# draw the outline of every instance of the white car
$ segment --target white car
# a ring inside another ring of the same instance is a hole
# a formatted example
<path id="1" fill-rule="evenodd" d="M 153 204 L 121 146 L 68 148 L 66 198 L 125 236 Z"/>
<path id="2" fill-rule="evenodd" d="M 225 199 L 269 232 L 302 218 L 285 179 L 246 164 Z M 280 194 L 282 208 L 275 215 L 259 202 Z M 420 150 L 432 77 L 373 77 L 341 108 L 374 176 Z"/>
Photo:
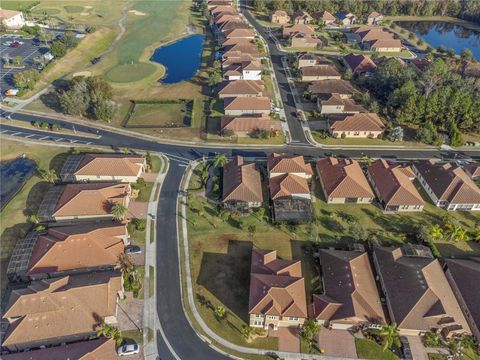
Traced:
<path id="1" fill-rule="evenodd" d="M 120 356 L 127 356 L 139 353 L 140 349 L 138 345 L 139 344 L 133 343 L 135 344 L 126 344 L 119 347 L 118 346 L 117 353 Z"/>

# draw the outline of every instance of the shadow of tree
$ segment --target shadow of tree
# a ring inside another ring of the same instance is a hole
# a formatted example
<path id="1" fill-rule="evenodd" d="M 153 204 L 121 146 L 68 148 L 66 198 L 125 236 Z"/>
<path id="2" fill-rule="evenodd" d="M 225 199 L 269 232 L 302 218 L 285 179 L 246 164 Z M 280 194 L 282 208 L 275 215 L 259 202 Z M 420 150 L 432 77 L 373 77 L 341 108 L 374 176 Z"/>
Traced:
<path id="1" fill-rule="evenodd" d="M 32 187 L 27 197 L 26 202 L 26 206 L 23 211 L 23 214 L 26 216 L 37 214 L 40 205 L 45 195 L 50 188 L 53 185 L 47 182 L 41 181 L 43 182 L 39 182 Z"/>

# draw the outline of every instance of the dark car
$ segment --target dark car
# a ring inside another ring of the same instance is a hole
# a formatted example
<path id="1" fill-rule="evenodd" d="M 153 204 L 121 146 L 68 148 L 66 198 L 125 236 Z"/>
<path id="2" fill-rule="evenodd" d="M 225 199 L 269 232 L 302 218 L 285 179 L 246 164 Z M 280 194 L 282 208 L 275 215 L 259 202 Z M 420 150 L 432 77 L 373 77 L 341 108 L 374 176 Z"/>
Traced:
<path id="1" fill-rule="evenodd" d="M 12 41 L 10 44 L 11 47 L 16 48 L 20 47 L 21 43 L 20 45 L 20 42 L 16 41 Z"/>
<path id="2" fill-rule="evenodd" d="M 140 254 L 142 253 L 142 251 L 140 247 L 135 245 L 130 245 L 125 247 L 124 253 L 129 255 Z"/>

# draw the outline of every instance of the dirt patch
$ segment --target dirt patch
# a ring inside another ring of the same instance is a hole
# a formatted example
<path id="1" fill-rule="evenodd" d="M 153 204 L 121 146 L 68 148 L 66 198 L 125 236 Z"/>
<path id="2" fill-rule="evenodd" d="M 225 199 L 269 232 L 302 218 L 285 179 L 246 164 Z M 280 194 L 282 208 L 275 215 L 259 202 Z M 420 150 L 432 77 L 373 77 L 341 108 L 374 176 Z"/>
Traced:
<path id="1" fill-rule="evenodd" d="M 131 13 L 138 16 L 143 16 L 148 15 L 144 13 L 136 10 L 129 10 L 129 13 Z"/>
<path id="2" fill-rule="evenodd" d="M 79 71 L 81 72 L 77 72 L 73 74 L 73 77 L 82 76 L 88 77 L 93 75 L 92 74 L 90 71 Z"/>

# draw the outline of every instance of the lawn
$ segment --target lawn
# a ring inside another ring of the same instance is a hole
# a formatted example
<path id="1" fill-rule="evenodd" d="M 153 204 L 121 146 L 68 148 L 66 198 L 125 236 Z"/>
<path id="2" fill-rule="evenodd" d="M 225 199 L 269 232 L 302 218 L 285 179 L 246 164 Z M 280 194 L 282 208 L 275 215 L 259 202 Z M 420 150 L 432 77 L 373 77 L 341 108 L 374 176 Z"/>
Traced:
<path id="1" fill-rule="evenodd" d="M 25 9 L 29 9 L 33 6 L 35 5 L 36 1 L 26 0 L 2 0 L 1 5 L 2 9 L 13 10 L 24 11 Z"/>
<path id="2" fill-rule="evenodd" d="M 343 138 L 326 137 L 322 137 L 321 133 L 317 131 L 311 131 L 313 138 L 318 142 L 322 144 L 329 145 L 370 145 L 375 146 L 379 145 L 388 146 L 398 146 L 421 147 L 433 147 L 423 143 L 414 141 L 409 141 L 393 142 L 386 139 L 357 138 L 349 138 L 341 139 Z"/>
<path id="3" fill-rule="evenodd" d="M 128 232 L 131 238 L 135 239 L 135 244 L 138 245 L 144 245 L 146 240 L 146 230 L 141 231 L 136 229 L 134 225 L 130 222 L 127 226 Z"/>
<path id="4" fill-rule="evenodd" d="M 154 183 L 152 182 L 146 182 L 144 187 L 140 187 L 138 196 L 136 199 L 136 201 L 144 202 L 148 202 L 149 201 L 153 186 Z"/>
<path id="5" fill-rule="evenodd" d="M 147 104 L 139 103 L 135 105 L 134 112 L 125 127 L 161 127 L 188 126 L 190 120 L 186 113 L 186 104 L 182 102 L 183 103 L 168 103 L 162 104 L 158 103 L 152 104 Z"/>
<path id="6" fill-rule="evenodd" d="M 118 65 L 114 67 L 105 74 L 105 78 L 109 81 L 117 83 L 129 83 L 138 81 L 143 79 L 153 74 L 157 71 L 157 66 L 152 63 L 133 63 L 131 64 L 124 64 Z M 164 73 L 158 73 L 160 78 Z"/>
<path id="7" fill-rule="evenodd" d="M 361 359 L 389 360 L 395 360 L 400 358 L 389 350 L 383 351 L 382 347 L 375 342 L 370 340 L 362 339 L 356 339 L 355 342 L 357 352 L 357 356 Z"/>
<path id="8" fill-rule="evenodd" d="M 152 167 L 151 171 L 155 173 L 159 173 L 159 172 L 163 171 L 164 166 L 164 162 L 161 157 L 156 156 L 152 156 Z"/>

